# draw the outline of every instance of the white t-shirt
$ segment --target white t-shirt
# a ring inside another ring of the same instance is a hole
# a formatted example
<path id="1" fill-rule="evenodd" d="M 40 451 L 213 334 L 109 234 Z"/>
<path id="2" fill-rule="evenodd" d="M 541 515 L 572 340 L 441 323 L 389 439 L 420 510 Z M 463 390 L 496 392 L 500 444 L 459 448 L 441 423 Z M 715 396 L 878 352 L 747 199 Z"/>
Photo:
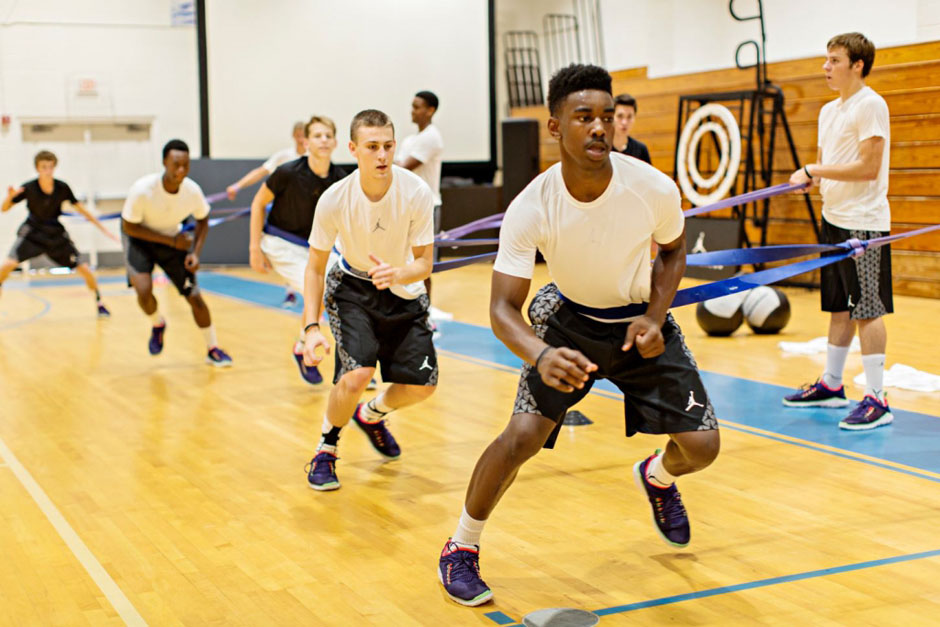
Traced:
<path id="1" fill-rule="evenodd" d="M 348 264 L 360 274 L 376 265 L 369 258 L 370 253 L 392 266 L 402 266 L 414 261 L 412 247 L 433 245 L 433 197 L 430 189 L 420 177 L 403 168 L 392 166 L 393 180 L 386 194 L 377 202 L 370 201 L 362 189 L 358 170 L 328 188 L 319 198 L 309 241 L 312 248 L 328 252 L 339 238 L 339 248 Z M 400 298 L 413 299 L 426 292 L 422 281 L 406 286 L 396 285 L 389 289 Z"/>
<path id="2" fill-rule="evenodd" d="M 132 223 L 141 224 L 165 235 L 172 237 L 179 232 L 183 220 L 190 216 L 200 220 L 209 216 L 210 207 L 199 185 L 188 177 L 184 179 L 178 192 L 173 194 L 166 191 L 162 184 L 163 172 L 143 176 L 132 185 L 122 211 L 122 218 Z"/>
<path id="3" fill-rule="evenodd" d="M 881 164 L 876 180 L 871 181 L 846 182 L 822 178 L 820 186 L 823 202 L 822 216 L 830 223 L 843 229 L 856 230 L 889 231 L 891 220 L 887 194 L 889 178 L 890 128 L 889 110 L 884 99 L 869 87 L 865 86 L 843 102 L 841 98 L 832 101 L 823 106 L 818 119 L 818 141 L 823 165 L 847 164 L 860 158 L 859 143 L 872 137 L 884 137 L 885 143 Z"/>
<path id="4" fill-rule="evenodd" d="M 401 141 L 396 150 L 395 161 L 399 165 L 403 164 L 408 157 L 413 157 L 422 163 L 412 170 L 426 182 L 433 192 L 435 204 L 441 204 L 440 189 L 441 168 L 444 145 L 442 135 L 435 125 L 429 124 L 425 129 L 417 134 L 406 137 Z"/>
<path id="5" fill-rule="evenodd" d="M 279 166 L 289 161 L 295 160 L 307 153 L 297 153 L 296 146 L 291 146 L 291 147 L 283 149 L 275 153 L 264 162 L 262 166 L 269 174 L 273 173 Z"/>
<path id="6" fill-rule="evenodd" d="M 608 308 L 649 301 L 651 287 L 651 240 L 661 244 L 672 242 L 683 232 L 684 222 L 679 191 L 670 178 L 643 161 L 617 153 L 610 153 L 614 173 L 607 189 L 600 197 L 589 203 L 580 202 L 571 196 L 563 180 L 560 163 L 556 163 L 533 180 L 509 205 L 501 227 L 499 248 L 494 270 L 524 279 L 532 277 L 537 249 L 545 256 L 551 277 L 563 295 L 577 303 L 597 308 Z"/>

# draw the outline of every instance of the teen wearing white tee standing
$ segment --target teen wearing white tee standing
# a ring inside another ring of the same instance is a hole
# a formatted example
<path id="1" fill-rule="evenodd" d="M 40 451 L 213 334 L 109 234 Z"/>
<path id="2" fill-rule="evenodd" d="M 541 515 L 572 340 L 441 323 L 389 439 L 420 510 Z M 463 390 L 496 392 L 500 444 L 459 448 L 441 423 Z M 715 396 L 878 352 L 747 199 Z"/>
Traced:
<path id="1" fill-rule="evenodd" d="M 304 289 L 305 363 L 316 367 L 331 347 L 319 328 L 321 307 L 325 305 L 336 346 L 334 378 L 317 452 L 308 466 L 308 485 L 315 490 L 334 490 L 340 487 L 335 468 L 338 437 L 350 418 L 367 434 L 373 447 L 387 459 L 397 459 L 401 450 L 385 424 L 388 413 L 428 398 L 437 387 L 438 367 L 427 316 L 428 298 L 422 283 L 432 272 L 434 196 L 425 182 L 413 173 L 393 165 L 395 146 L 394 129 L 387 115 L 374 109 L 358 112 L 351 124 L 349 149 L 357 160 L 358 170 L 330 187 L 320 198 L 314 217 Z M 377 363 L 381 365 L 383 381 L 392 385 L 365 405 L 358 402 L 374 374 Z M 339 242 L 343 257 L 324 275 L 333 245 Z"/>
<path id="2" fill-rule="evenodd" d="M 872 239 L 889 234 L 891 218 L 887 195 L 889 175 L 890 119 L 886 101 L 863 82 L 873 66 L 875 46 L 861 33 L 847 33 L 832 38 L 827 45 L 827 56 L 823 68 L 828 86 L 839 93 L 839 98 L 826 104 L 821 110 L 818 125 L 818 153 L 816 161 L 794 172 L 790 179 L 792 184 L 818 183 L 823 198 L 821 239 L 826 243 L 838 243 L 851 238 Z M 844 260 L 821 269 L 821 298 L 823 311 L 830 312 L 826 368 L 819 380 L 784 398 L 784 406 L 844 407 L 848 405 L 842 378 L 851 340 L 858 330 L 867 385 L 864 398 L 838 426 L 846 430 L 867 430 L 890 424 L 893 420 L 883 388 L 886 336 L 883 316 L 893 311 L 890 246 L 869 249 L 861 257 Z"/>
<path id="3" fill-rule="evenodd" d="M 439 106 L 439 99 L 435 93 L 424 90 L 415 94 L 412 102 L 411 119 L 418 126 L 419 132 L 404 138 L 396 148 L 395 164 L 413 172 L 422 178 L 431 189 L 434 196 L 434 234 L 441 230 L 441 220 L 442 200 L 440 194 L 440 184 L 444 143 L 439 128 L 431 121 Z M 451 315 L 438 309 L 432 305 L 430 309 L 431 317 L 437 319 L 452 319 Z M 431 288 L 430 276 L 425 282 L 425 286 L 430 296 Z M 438 254 L 435 250 L 434 261 L 438 260 Z"/>

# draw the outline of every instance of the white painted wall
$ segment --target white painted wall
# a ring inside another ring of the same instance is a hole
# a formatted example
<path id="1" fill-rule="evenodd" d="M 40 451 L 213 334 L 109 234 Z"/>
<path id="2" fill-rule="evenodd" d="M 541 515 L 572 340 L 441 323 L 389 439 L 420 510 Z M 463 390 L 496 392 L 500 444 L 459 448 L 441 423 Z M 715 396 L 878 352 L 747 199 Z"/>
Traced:
<path id="1" fill-rule="evenodd" d="M 612 70 L 647 65 L 649 76 L 654 77 L 734 67 L 734 50 L 741 41 L 761 38 L 758 21 L 738 22 L 731 17 L 726 0 L 601 0 L 607 63 Z M 824 54 L 825 44 L 831 36 L 842 32 L 861 31 L 879 48 L 920 42 L 940 38 L 940 2 L 936 0 L 839 0 L 764 0 L 767 62 L 772 62 Z M 743 17 L 757 12 L 754 0 L 735 0 L 735 11 Z M 753 53 L 742 51 L 742 62 L 753 59 Z"/>
<path id="2" fill-rule="evenodd" d="M 389 3 L 372 0 L 208 0 L 207 7 L 210 115 L 213 157 L 257 157 L 287 146 L 293 122 L 320 112 L 336 120 L 341 147 L 336 152 L 338 161 L 351 160 L 346 148 L 349 124 L 356 112 L 370 107 L 382 110 L 392 117 L 398 137 L 418 132 L 410 117 L 411 103 L 417 90 L 432 90 L 441 100 L 434 120 L 445 140 L 445 161 L 489 160 L 489 124 L 487 2 L 480 0 L 398 0 Z"/>
<path id="3" fill-rule="evenodd" d="M 68 182 L 79 196 L 94 191 L 107 194 L 123 194 L 136 178 L 159 167 L 161 145 L 172 136 L 186 139 L 197 156 L 199 151 L 198 96 L 195 29 L 191 26 L 171 27 L 171 0 L 52 0 L 34 1 L 0 0 L 0 114 L 11 116 L 11 125 L 0 133 L 0 193 L 36 176 L 31 159 L 41 149 L 51 149 L 60 158 L 56 176 Z M 155 120 L 153 139 L 148 142 L 97 142 L 90 147 L 76 142 L 26 142 L 22 139 L 20 119 L 35 117 L 69 118 L 77 116 L 152 116 Z M 26 214 L 25 203 L 0 217 L 0 254 L 5 256 L 14 239 L 15 230 Z M 118 248 L 77 221 L 70 221 L 70 231 L 82 251 L 94 242 L 102 251 Z M 98 97 L 78 97 L 75 83 L 78 78 L 94 78 L 98 84 Z"/>
<path id="4" fill-rule="evenodd" d="M 728 14 L 728 0 L 600 0 L 606 63 L 611 70 L 647 66 L 649 75 L 655 77 L 733 67 L 735 47 L 746 39 L 760 39 L 758 21 L 737 22 Z M 873 40 L 878 48 L 940 39 L 940 0 L 827 0 L 764 0 L 768 63 L 823 54 L 826 40 L 841 32 L 860 31 Z M 548 12 L 573 13 L 573 2 L 569 0 L 498 0 L 497 32 L 530 29 L 542 34 L 541 17 Z M 735 11 L 742 16 L 755 14 L 757 6 L 755 0 L 735 0 Z M 500 113 L 505 112 L 505 77 L 499 73 L 498 78 L 501 101 Z M 754 59 L 742 51 L 742 62 Z"/>

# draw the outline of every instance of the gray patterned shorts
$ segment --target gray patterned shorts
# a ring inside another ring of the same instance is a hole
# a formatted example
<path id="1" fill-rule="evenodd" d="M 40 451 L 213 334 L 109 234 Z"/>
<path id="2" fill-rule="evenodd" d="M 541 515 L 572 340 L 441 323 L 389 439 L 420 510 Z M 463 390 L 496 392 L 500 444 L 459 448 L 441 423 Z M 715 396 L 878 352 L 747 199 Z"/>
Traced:
<path id="1" fill-rule="evenodd" d="M 718 429 L 718 423 L 693 356 L 687 347 L 680 329 L 670 314 L 662 329 L 666 347 L 663 354 L 651 359 L 642 358 L 635 347 L 624 353 L 621 349 L 629 322 L 609 323 L 596 321 L 576 313 L 564 303 L 554 283 L 542 287 L 530 303 L 529 316 L 534 332 L 551 346 L 572 348 L 581 352 L 599 367 L 582 389 L 569 393 L 559 391 L 546 385 L 537 371 L 528 364 L 523 367 L 513 413 L 527 413 L 540 415 L 556 422 L 557 426 L 544 446 L 551 449 L 566 412 L 584 397 L 597 379 L 608 379 L 624 393 L 625 429 L 628 437 L 636 433 L 667 434 L 691 431 Z"/>
<path id="2" fill-rule="evenodd" d="M 351 276 L 337 263 L 327 272 L 324 301 L 335 343 L 335 360 L 334 383 L 338 382 L 343 375 L 359 368 L 380 366 L 383 382 L 430 386 L 437 385 L 439 370 L 427 313 L 430 299 L 425 294 L 413 300 L 402 299 L 388 290 L 377 290 L 370 281 Z"/>
<path id="3" fill-rule="evenodd" d="M 865 251 L 861 257 L 845 259 L 821 268 L 821 309 L 827 312 L 849 312 L 852 320 L 865 320 L 878 318 L 893 312 L 893 304 L 890 244 Z M 889 232 L 849 230 L 834 226 L 823 219 L 821 234 L 822 243 L 839 243 L 852 238 L 866 240 L 886 236 Z"/>

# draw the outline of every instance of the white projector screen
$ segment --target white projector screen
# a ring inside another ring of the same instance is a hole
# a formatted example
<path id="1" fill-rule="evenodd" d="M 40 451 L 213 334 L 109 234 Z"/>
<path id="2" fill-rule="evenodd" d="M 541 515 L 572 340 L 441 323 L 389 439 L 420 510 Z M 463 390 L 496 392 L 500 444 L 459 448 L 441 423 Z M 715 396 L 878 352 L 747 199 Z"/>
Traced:
<path id="1" fill-rule="evenodd" d="M 339 145 L 334 155 L 335 162 L 351 162 L 347 149 L 349 121 L 361 109 L 377 108 L 392 116 L 398 138 L 418 131 L 410 117 L 410 104 L 416 91 L 431 90 L 441 99 L 434 121 L 445 139 L 445 162 L 490 161 L 490 125 L 488 1 L 484 0 L 206 0 L 208 83 L 211 154 L 213 158 L 259 158 L 289 145 L 292 123 L 320 113 L 336 120 Z"/>

